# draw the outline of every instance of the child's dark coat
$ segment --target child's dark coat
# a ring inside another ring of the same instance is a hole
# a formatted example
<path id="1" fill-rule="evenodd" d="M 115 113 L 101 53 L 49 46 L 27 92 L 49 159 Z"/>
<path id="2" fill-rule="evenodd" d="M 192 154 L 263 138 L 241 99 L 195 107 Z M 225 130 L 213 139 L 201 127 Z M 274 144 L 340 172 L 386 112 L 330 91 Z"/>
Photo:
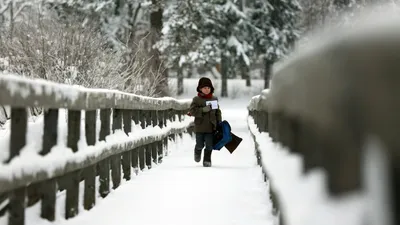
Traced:
<path id="1" fill-rule="evenodd" d="M 218 100 L 218 98 L 213 96 L 210 98 L 205 98 L 198 96 L 197 96 L 193 98 L 190 108 L 190 114 L 195 117 L 195 130 L 193 130 L 197 133 L 211 133 L 215 130 L 217 125 L 222 119 L 221 114 L 221 110 L 218 108 L 205 113 L 202 110 L 203 107 L 206 106 L 206 101 Z"/>

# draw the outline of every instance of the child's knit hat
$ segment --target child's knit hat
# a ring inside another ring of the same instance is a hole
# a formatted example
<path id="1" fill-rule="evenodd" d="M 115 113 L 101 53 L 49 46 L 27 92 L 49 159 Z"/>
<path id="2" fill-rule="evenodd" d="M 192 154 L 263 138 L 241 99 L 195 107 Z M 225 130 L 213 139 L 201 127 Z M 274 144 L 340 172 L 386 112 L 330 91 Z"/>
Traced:
<path id="1" fill-rule="evenodd" d="M 211 91 L 212 94 L 214 92 L 214 88 L 212 84 L 212 82 L 209 78 L 205 77 L 201 77 L 203 78 L 200 78 L 198 83 L 197 92 L 201 92 L 201 90 L 200 89 L 204 87 L 210 87 Z"/>

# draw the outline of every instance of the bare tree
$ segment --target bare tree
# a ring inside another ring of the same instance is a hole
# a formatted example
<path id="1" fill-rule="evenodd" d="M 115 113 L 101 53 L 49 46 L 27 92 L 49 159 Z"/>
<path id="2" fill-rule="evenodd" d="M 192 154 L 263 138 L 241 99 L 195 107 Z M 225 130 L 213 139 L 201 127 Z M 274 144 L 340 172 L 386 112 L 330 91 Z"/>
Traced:
<path id="1" fill-rule="evenodd" d="M 156 85 L 163 82 L 162 67 L 148 73 L 147 69 L 152 58 L 142 44 L 148 42 L 148 37 L 125 44 L 125 49 L 131 48 L 131 57 L 126 57 L 127 51 L 120 51 L 109 47 L 109 42 L 99 28 L 98 24 L 87 23 L 83 26 L 81 20 L 71 17 L 67 21 L 60 19 L 54 11 L 44 9 L 40 7 L 28 7 L 24 9 L 23 17 L 16 17 L 12 24 L 2 24 L 0 32 L 0 71 L 5 71 L 25 76 L 45 79 L 61 83 L 74 84 L 92 88 L 101 88 L 114 89 L 149 96 L 157 95 Z M 0 123 L 4 123 L 8 116 L 5 110 L 0 110 L 0 115 L 3 119 Z M 41 113 L 41 108 L 31 108 L 31 114 L 36 115 Z M 8 34 L 12 28 L 12 35 Z"/>
<path id="2" fill-rule="evenodd" d="M 152 11 L 150 15 L 150 24 L 151 44 L 152 48 L 151 50 L 152 60 L 151 67 L 152 71 L 157 71 L 162 72 L 162 77 L 163 77 L 162 81 L 156 86 L 158 95 L 163 96 L 168 95 L 168 71 L 166 67 L 162 61 L 160 56 L 161 54 L 157 48 L 155 47 L 156 43 L 160 40 L 162 27 L 163 27 L 163 23 L 162 19 L 163 15 L 162 0 L 152 0 Z"/>

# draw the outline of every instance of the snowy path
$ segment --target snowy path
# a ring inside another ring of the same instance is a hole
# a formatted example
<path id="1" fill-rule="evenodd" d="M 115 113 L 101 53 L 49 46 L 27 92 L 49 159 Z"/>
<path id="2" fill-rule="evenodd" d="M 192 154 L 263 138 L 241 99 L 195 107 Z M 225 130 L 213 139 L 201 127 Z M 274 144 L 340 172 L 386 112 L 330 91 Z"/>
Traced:
<path id="1" fill-rule="evenodd" d="M 159 225 L 164 224 L 173 225 L 185 224 L 198 225 L 273 225 L 273 218 L 271 214 L 271 205 L 265 183 L 262 181 L 260 168 L 256 167 L 253 142 L 247 130 L 246 120 L 247 114 L 245 106 L 241 105 L 240 109 L 223 108 L 224 119 L 230 121 L 234 133 L 244 139 L 240 147 L 231 156 L 225 148 L 219 152 L 213 151 L 213 168 L 204 168 L 201 163 L 195 163 L 193 159 L 193 151 L 194 141 L 187 134 L 160 166 L 145 172 L 125 183 L 115 190 L 106 198 L 101 200 L 92 210 L 80 213 L 77 217 L 70 220 L 57 220 L 54 224 L 79 225 L 85 224 L 108 225 L 112 224 L 119 225 Z"/>

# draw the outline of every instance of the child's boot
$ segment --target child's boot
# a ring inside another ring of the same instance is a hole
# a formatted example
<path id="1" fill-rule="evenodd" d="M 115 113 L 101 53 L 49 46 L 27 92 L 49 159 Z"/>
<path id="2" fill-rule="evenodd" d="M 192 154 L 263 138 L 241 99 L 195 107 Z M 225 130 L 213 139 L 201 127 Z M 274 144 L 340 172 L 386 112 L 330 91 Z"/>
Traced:
<path id="1" fill-rule="evenodd" d="M 204 153 L 203 166 L 206 167 L 210 167 L 212 166 L 211 159 L 212 150 L 205 150 Z"/>
<path id="2" fill-rule="evenodd" d="M 202 149 L 195 149 L 194 152 L 194 158 L 195 162 L 200 162 L 201 161 L 201 157 Z"/>

